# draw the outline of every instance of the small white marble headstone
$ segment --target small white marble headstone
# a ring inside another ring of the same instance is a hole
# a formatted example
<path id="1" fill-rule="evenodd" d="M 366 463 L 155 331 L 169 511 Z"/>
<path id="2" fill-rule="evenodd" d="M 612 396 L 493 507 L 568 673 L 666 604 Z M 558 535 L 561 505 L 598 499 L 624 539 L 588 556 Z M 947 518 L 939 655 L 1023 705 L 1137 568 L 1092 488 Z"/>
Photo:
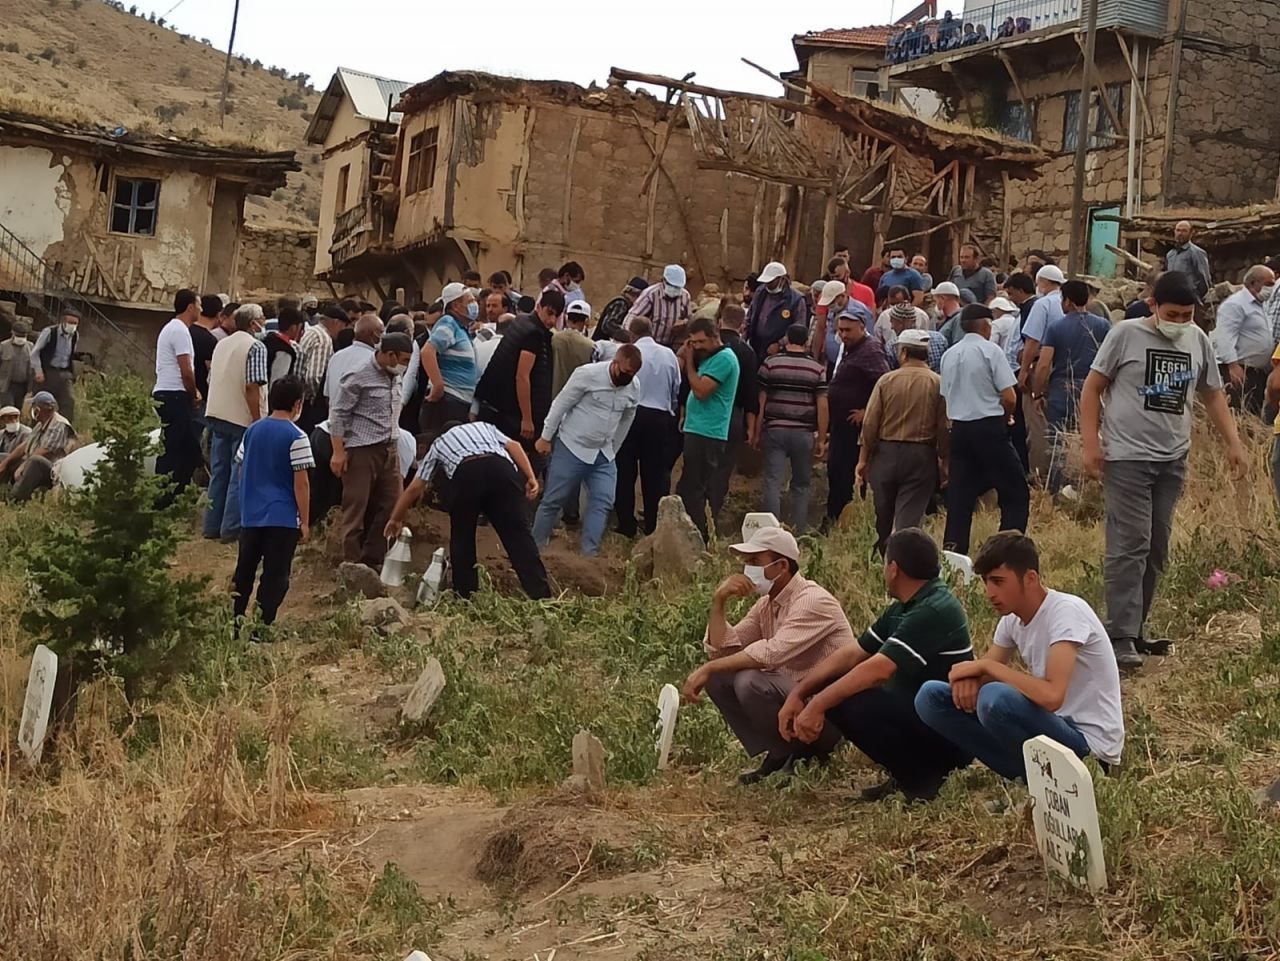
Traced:
<path id="1" fill-rule="evenodd" d="M 1074 752 L 1044 735 L 1024 741 L 1023 749 L 1029 793 L 1034 803 L 1033 816 L 1037 845 L 1046 866 L 1074 885 L 1096 893 L 1106 889 L 1107 883 L 1103 849 L 1091 775 L 1088 769 Z"/>
<path id="2" fill-rule="evenodd" d="M 44 645 L 38 645 L 33 654 L 20 725 L 18 744 L 21 751 L 33 766 L 39 763 L 49 722 L 56 678 L 58 660 L 56 655 Z"/>
<path id="3" fill-rule="evenodd" d="M 656 727 L 658 737 L 657 742 L 658 759 L 657 768 L 662 771 L 667 768 L 678 711 L 680 693 L 671 683 L 663 685 L 658 698 L 658 721 Z"/>
<path id="4" fill-rule="evenodd" d="M 969 556 L 945 550 L 942 553 L 944 564 L 951 570 L 959 573 L 962 584 L 967 586 L 972 580 L 974 575 L 972 562 Z"/>
<path id="5" fill-rule="evenodd" d="M 402 709 L 402 717 L 408 721 L 418 721 L 425 717 L 447 684 L 439 659 L 431 657 L 427 662 L 417 681 L 404 702 Z"/>
<path id="6" fill-rule="evenodd" d="M 742 523 L 741 532 L 742 542 L 745 543 L 750 540 L 753 534 L 762 528 L 771 527 L 781 527 L 779 520 L 770 512 L 752 512 L 746 514 Z"/>
<path id="7" fill-rule="evenodd" d="M 432 959 L 424 952 L 420 950 L 413 950 L 403 961 L 432 961 Z"/>

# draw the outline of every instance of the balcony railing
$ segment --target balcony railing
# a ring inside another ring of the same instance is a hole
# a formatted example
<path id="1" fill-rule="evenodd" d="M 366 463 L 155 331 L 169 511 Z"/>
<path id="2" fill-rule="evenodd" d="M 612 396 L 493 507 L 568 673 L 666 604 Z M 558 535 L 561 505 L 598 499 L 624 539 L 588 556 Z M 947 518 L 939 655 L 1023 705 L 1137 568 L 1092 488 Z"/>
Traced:
<path id="1" fill-rule="evenodd" d="M 891 64 L 900 64 L 936 53 L 962 49 L 998 41 L 1040 30 L 1078 22 L 1082 12 L 1082 0 L 1005 0 L 990 6 L 970 10 L 949 20 L 945 19 L 925 21 L 908 28 L 891 38 L 886 48 L 886 61 Z"/>

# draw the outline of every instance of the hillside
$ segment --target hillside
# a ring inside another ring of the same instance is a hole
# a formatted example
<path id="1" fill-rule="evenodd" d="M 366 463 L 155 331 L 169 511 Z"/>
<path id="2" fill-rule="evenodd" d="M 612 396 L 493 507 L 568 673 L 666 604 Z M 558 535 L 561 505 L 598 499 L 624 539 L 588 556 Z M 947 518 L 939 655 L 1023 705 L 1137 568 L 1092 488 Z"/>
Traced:
<path id="1" fill-rule="evenodd" d="M 202 39 L 188 37 L 99 0 L 0 0 L 0 21 L 6 26 L 0 39 L 0 102 L 42 107 L 51 112 L 76 111 L 103 125 L 221 141 L 231 139 L 272 149 L 295 149 L 304 168 L 270 198 L 251 198 L 245 214 L 252 223 L 314 224 L 318 215 L 321 175 L 318 151 L 304 147 L 303 136 L 319 95 L 305 76 L 287 76 L 283 70 L 241 59 L 232 62 L 230 112 L 224 129 L 219 130 L 219 105 L 225 53 Z"/>

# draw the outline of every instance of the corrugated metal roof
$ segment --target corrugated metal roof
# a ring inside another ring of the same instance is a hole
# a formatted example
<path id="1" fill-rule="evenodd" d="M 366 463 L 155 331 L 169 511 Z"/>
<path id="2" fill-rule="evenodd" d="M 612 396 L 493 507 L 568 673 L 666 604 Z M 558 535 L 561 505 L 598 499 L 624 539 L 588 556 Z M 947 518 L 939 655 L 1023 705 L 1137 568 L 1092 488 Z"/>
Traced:
<path id="1" fill-rule="evenodd" d="M 306 142 L 314 144 L 323 143 L 327 138 L 338 109 L 344 97 L 350 99 L 357 117 L 370 121 L 399 123 L 402 115 L 393 111 L 388 115 L 389 105 L 398 101 L 401 95 L 411 84 L 407 82 L 382 77 L 339 66 L 323 95 L 306 133 Z"/>

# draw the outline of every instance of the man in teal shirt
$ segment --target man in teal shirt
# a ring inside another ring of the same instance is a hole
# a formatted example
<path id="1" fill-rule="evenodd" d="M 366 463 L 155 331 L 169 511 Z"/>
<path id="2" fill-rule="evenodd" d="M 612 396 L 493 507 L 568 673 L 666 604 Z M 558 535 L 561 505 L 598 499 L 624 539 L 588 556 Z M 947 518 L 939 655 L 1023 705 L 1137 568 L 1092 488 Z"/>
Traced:
<path id="1" fill-rule="evenodd" d="M 709 540 L 707 518 L 710 484 L 718 466 L 725 456 L 740 368 L 735 353 L 722 344 L 717 324 L 709 318 L 699 318 L 689 322 L 687 340 L 678 353 L 682 371 L 688 382 L 690 390 L 686 406 L 682 474 L 677 490 L 687 511 L 705 540 Z"/>

